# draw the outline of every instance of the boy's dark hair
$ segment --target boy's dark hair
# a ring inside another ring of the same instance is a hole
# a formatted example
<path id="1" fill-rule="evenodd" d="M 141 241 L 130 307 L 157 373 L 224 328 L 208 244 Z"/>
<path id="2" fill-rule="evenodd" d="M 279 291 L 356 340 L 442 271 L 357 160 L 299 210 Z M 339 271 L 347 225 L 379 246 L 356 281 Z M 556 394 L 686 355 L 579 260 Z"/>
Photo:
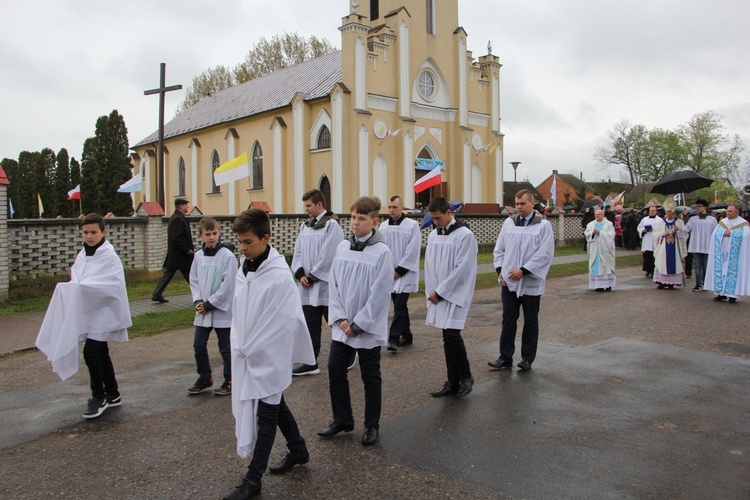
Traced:
<path id="1" fill-rule="evenodd" d="M 102 232 L 105 228 L 105 221 L 102 215 L 95 213 L 90 213 L 85 215 L 81 221 L 79 226 L 83 227 L 85 225 L 93 224 L 97 224 Z"/>
<path id="2" fill-rule="evenodd" d="M 319 203 L 325 204 L 325 197 L 322 192 L 318 189 L 312 189 L 304 193 L 302 197 L 302 201 L 311 201 L 315 206 Z"/>
<path id="3" fill-rule="evenodd" d="M 252 207 L 242 212 L 233 222 L 232 230 L 236 234 L 251 232 L 260 239 L 267 235 L 271 236 L 271 229 L 270 220 L 266 212 L 260 209 Z"/>
<path id="4" fill-rule="evenodd" d="M 393 202 L 397 200 L 401 200 L 402 201 L 401 197 L 398 195 L 393 195 L 390 199 L 390 200 L 388 201 Z"/>
<path id="5" fill-rule="evenodd" d="M 526 189 L 522 189 L 515 194 L 515 198 L 521 198 L 525 196 L 526 196 L 529 201 L 534 202 L 534 198 L 532 193 L 528 190 Z"/>
<path id="6" fill-rule="evenodd" d="M 212 217 L 208 216 L 200 220 L 199 227 L 199 233 L 201 233 L 205 230 L 209 230 L 218 229 L 219 225 L 216 219 Z"/>
<path id="7" fill-rule="evenodd" d="M 706 199 L 697 199 L 695 202 L 696 206 L 697 205 L 699 204 L 705 206 L 703 207 L 708 207 L 709 205 Z"/>
<path id="8" fill-rule="evenodd" d="M 447 199 L 443 197 L 439 197 L 430 201 L 430 202 L 427 208 L 427 212 L 435 212 L 446 213 L 450 212 L 450 205 Z"/>
<path id="9" fill-rule="evenodd" d="M 350 211 L 353 213 L 368 215 L 374 218 L 378 217 L 382 205 L 380 200 L 378 197 L 366 196 L 361 196 L 351 206 Z"/>

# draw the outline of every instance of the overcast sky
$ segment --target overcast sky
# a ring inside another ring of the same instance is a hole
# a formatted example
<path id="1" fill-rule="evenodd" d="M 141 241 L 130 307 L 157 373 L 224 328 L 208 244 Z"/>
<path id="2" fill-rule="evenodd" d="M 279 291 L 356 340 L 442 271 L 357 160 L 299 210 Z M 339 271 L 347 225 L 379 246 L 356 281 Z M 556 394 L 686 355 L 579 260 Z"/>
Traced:
<path id="1" fill-rule="evenodd" d="M 619 168 L 604 169 L 596 165 L 592 155 L 615 123 L 623 119 L 649 127 L 676 128 L 697 113 L 714 110 L 723 115 L 728 133 L 737 134 L 750 146 L 750 29 L 750 3 L 737 0 L 632 0 L 624 3 L 605 0 L 536 0 L 528 2 L 501 0 L 459 0 L 459 22 L 468 34 L 468 47 L 476 57 L 486 54 L 488 39 L 501 62 L 502 114 L 506 161 L 522 161 L 517 177 L 539 183 L 556 169 L 561 173 L 583 173 L 586 180 L 620 180 Z M 321 36 L 340 48 L 339 22 L 349 11 L 349 0 L 220 1 L 174 0 L 27 0 L 3 3 L 0 54 L 0 156 L 16 159 L 21 151 L 65 148 L 78 159 L 85 139 L 93 135 L 96 119 L 116 108 L 124 117 L 133 145 L 158 127 L 158 96 L 144 96 L 142 91 L 159 86 L 159 63 L 167 63 L 167 85 L 189 85 L 193 77 L 210 66 L 238 64 L 259 38 L 287 32 Z M 168 121 L 184 95 L 184 90 L 168 94 L 166 116 Z M 512 169 L 507 167 L 505 180 L 512 180 Z"/>

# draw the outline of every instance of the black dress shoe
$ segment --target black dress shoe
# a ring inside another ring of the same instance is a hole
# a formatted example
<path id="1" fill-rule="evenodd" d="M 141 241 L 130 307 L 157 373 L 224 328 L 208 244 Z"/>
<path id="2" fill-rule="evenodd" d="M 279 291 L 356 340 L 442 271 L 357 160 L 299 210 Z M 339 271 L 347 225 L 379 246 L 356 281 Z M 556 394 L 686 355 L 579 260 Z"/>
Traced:
<path id="1" fill-rule="evenodd" d="M 303 453 L 295 453 L 287 452 L 284 456 L 281 461 L 274 465 L 269 467 L 268 470 L 272 473 L 277 474 L 284 473 L 296 465 L 300 465 L 308 463 L 309 459 L 309 453 L 306 449 Z"/>
<path id="2" fill-rule="evenodd" d="M 379 430 L 371 427 L 367 427 L 365 431 L 362 436 L 362 444 L 366 446 L 372 445 L 377 442 L 379 437 Z"/>
<path id="3" fill-rule="evenodd" d="M 713 298 L 714 301 L 722 301 L 726 299 L 727 299 L 727 297 L 722 295 L 719 295 Z"/>
<path id="4" fill-rule="evenodd" d="M 525 371 L 529 371 L 531 368 L 531 364 L 529 361 L 525 360 L 523 360 L 517 365 L 520 370 Z"/>
<path id="5" fill-rule="evenodd" d="M 728 299 L 728 303 L 736 303 L 737 299 L 733 297 L 731 297 Z"/>
<path id="6" fill-rule="evenodd" d="M 392 352 L 396 352 L 398 349 L 398 345 L 396 342 L 390 341 L 389 341 L 387 346 L 387 350 Z"/>
<path id="7" fill-rule="evenodd" d="M 154 302 L 160 303 L 168 303 L 169 301 L 162 296 L 163 297 L 153 297 L 150 299 Z"/>
<path id="8" fill-rule="evenodd" d="M 473 391 L 472 390 L 474 381 L 475 380 L 471 377 L 461 380 L 458 391 L 456 395 L 458 398 L 462 398 L 466 396 Z"/>
<path id="9" fill-rule="evenodd" d="M 402 336 L 399 341 L 398 344 L 399 347 L 404 346 L 408 346 L 413 344 L 413 338 L 411 337 L 406 338 Z"/>
<path id="10" fill-rule="evenodd" d="M 508 369 L 512 368 L 512 361 L 504 359 L 501 355 L 496 361 L 492 362 L 488 362 L 488 366 L 494 369 L 499 370 Z"/>
<path id="11" fill-rule="evenodd" d="M 260 483 L 255 483 L 244 477 L 243 477 L 241 482 L 231 491 L 222 498 L 225 500 L 244 500 L 252 498 L 260 494 L 262 485 Z"/>
<path id="12" fill-rule="evenodd" d="M 318 436 L 327 438 L 332 437 L 341 432 L 351 432 L 353 429 L 353 425 L 346 426 L 335 422 L 332 422 L 328 427 L 324 429 L 317 432 Z"/>
<path id="13" fill-rule="evenodd" d="M 455 385 L 450 382 L 446 381 L 443 386 L 439 389 L 435 391 L 431 392 L 431 396 L 436 398 L 458 393 L 459 388 Z"/>

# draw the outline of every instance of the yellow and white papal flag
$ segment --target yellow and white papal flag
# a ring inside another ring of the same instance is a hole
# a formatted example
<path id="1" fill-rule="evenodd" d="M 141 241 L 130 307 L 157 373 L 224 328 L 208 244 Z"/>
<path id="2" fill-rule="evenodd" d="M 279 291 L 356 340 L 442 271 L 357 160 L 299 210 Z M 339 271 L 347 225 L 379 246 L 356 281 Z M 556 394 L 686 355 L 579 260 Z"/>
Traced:
<path id="1" fill-rule="evenodd" d="M 250 176 L 249 157 L 247 150 L 243 154 L 219 166 L 214 172 L 214 180 L 216 185 L 226 184 L 230 182 L 242 179 Z"/>
<path id="2" fill-rule="evenodd" d="M 44 214 L 44 209 L 41 197 L 39 193 L 38 194 L 38 204 L 39 216 L 41 219 L 43 212 Z"/>

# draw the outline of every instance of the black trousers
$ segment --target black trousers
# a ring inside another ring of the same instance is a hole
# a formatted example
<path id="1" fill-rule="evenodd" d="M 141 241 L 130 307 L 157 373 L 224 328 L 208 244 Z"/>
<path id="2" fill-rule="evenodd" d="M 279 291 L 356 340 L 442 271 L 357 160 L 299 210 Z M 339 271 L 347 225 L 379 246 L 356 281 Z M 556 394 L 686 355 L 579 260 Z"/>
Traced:
<path id="1" fill-rule="evenodd" d="M 464 342 L 461 336 L 461 331 L 457 329 L 442 329 L 444 353 L 446 364 L 448 381 L 455 386 L 459 385 L 460 381 L 472 377 L 470 367 Z"/>
<path id="2" fill-rule="evenodd" d="M 540 306 L 540 296 L 525 295 L 521 297 L 517 296 L 516 292 L 511 292 L 507 286 L 503 286 L 501 294 L 503 308 L 502 329 L 500 339 L 500 353 L 503 360 L 512 362 L 515 349 L 515 342 L 517 330 L 517 322 L 523 309 L 524 321 L 522 336 L 521 356 L 523 360 L 533 363 L 536 357 L 539 334 L 538 314 Z"/>
<path id="3" fill-rule="evenodd" d="M 152 294 L 152 298 L 159 298 L 163 296 L 163 293 L 168 285 L 171 281 L 178 270 L 179 269 L 170 269 L 164 268 L 163 273 Z M 190 274 L 189 269 L 187 270 L 179 270 L 187 282 L 189 283 L 190 279 L 189 280 Z"/>
<path id="4" fill-rule="evenodd" d="M 113 365 L 109 354 L 108 343 L 91 339 L 87 339 L 84 345 L 83 353 L 85 362 L 89 371 L 92 396 L 96 398 L 104 398 L 108 394 L 115 399 L 120 395 Z"/>
<path id="5" fill-rule="evenodd" d="M 655 260 L 653 251 L 643 251 L 643 266 L 642 270 L 648 274 L 653 275 L 654 270 L 655 266 Z"/>
<path id="6" fill-rule="evenodd" d="M 230 333 L 230 328 L 219 328 L 196 326 L 194 334 L 194 350 L 198 375 L 203 380 L 208 380 L 212 379 L 212 374 L 207 345 L 211 330 L 215 330 L 217 335 L 219 351 L 223 361 L 223 376 L 225 382 L 230 382 L 232 377 L 231 372 L 231 356 Z"/>
<path id="7" fill-rule="evenodd" d="M 394 308 L 394 313 L 389 333 L 389 342 L 398 343 L 400 338 L 411 340 L 413 335 L 410 329 L 410 321 L 408 307 L 409 293 L 392 293 L 391 295 Z"/>
<path id="8" fill-rule="evenodd" d="M 328 314 L 328 306 L 317 306 L 303 305 L 303 312 L 312 343 L 314 353 L 316 361 L 320 352 L 321 346 L 321 339 L 322 323 L 324 318 L 327 322 Z"/>
<path id="9" fill-rule="evenodd" d="M 294 454 L 302 453 L 307 450 L 305 441 L 302 437 L 295 419 L 282 396 L 280 403 L 276 405 L 269 404 L 259 401 L 257 415 L 257 436 L 252 458 L 245 477 L 254 483 L 259 483 L 268 466 L 268 461 L 275 439 L 277 426 L 286 440 L 289 451 Z"/>
<path id="10" fill-rule="evenodd" d="M 344 343 L 333 340 L 331 344 L 328 361 L 329 385 L 334 423 L 346 426 L 353 426 L 354 422 L 347 373 L 347 369 L 354 351 L 358 351 L 361 376 L 364 385 L 365 413 L 364 426 L 379 429 L 379 422 L 382 404 L 382 381 L 380 368 L 381 346 L 370 349 L 356 349 Z"/>

